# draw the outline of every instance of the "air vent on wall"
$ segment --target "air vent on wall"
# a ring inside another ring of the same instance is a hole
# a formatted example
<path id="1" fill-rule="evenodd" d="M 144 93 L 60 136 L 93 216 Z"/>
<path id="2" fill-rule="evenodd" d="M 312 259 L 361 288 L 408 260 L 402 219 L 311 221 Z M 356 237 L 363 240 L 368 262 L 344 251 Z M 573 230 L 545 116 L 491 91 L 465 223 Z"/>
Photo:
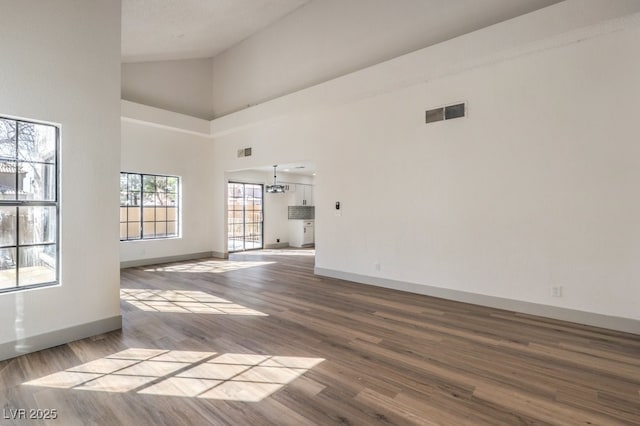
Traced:
<path id="1" fill-rule="evenodd" d="M 466 113 L 466 103 L 459 103 L 446 106 L 436 108 L 425 111 L 425 121 L 427 124 L 439 121 L 465 117 Z"/>
<path id="2" fill-rule="evenodd" d="M 252 154 L 252 148 L 250 147 L 246 148 L 242 148 L 237 150 L 237 156 L 238 158 L 251 156 Z"/>

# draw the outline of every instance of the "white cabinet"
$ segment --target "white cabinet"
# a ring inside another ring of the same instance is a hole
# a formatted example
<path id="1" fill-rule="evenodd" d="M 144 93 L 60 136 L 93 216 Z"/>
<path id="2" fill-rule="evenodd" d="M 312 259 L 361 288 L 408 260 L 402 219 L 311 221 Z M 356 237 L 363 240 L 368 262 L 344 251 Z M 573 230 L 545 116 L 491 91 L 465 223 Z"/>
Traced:
<path id="1" fill-rule="evenodd" d="M 289 245 L 293 247 L 306 247 L 314 244 L 314 220 L 289 220 Z"/>
<path id="2" fill-rule="evenodd" d="M 296 184 L 295 201 L 295 205 L 302 206 L 310 206 L 314 205 L 313 196 L 313 186 L 304 184 Z"/>
<path id="3" fill-rule="evenodd" d="M 314 205 L 313 192 L 314 187 L 311 185 L 309 185 L 305 187 L 304 200 L 303 198 L 304 204 L 302 205 L 307 205 L 312 206 Z"/>
<path id="4" fill-rule="evenodd" d="M 303 226 L 303 246 L 307 246 L 315 244 L 314 243 L 314 221 L 303 221 L 304 225 Z"/>

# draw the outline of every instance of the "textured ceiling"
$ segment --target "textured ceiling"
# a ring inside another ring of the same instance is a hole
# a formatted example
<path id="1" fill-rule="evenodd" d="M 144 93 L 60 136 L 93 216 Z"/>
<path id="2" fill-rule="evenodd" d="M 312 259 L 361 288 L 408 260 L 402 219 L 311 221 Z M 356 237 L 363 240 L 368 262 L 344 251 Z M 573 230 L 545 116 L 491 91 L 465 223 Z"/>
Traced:
<path id="1" fill-rule="evenodd" d="M 122 62 L 135 62 L 213 57 L 305 4 L 310 0 L 122 0 Z"/>

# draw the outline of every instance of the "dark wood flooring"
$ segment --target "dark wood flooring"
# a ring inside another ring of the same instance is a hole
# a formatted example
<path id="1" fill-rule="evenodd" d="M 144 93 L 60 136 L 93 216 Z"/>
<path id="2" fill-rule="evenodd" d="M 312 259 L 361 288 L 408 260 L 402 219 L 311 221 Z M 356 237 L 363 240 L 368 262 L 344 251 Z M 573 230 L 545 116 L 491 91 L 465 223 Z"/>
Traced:
<path id="1" fill-rule="evenodd" d="M 627 425 L 640 424 L 640 336 L 634 335 L 313 276 L 313 257 L 303 250 L 277 253 L 255 252 L 233 255 L 230 261 L 212 259 L 122 270 L 124 329 L 9 360 L 0 363 L 0 424 L 113 425 L 334 425 L 418 424 L 425 425 L 539 425 Z M 15 409 L 57 410 L 57 420 L 27 422 L 10 418 Z"/>

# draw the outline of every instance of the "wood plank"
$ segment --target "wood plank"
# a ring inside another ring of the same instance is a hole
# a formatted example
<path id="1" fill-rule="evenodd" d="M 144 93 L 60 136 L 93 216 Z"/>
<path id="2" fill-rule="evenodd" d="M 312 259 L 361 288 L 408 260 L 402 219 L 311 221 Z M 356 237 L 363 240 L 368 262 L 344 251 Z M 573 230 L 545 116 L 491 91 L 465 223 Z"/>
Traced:
<path id="1" fill-rule="evenodd" d="M 198 313 L 146 311 L 122 300 L 123 330 L 0 362 L 0 400 L 4 409 L 58 409 L 59 419 L 50 424 L 146 424 L 169 425 L 231 424 L 271 425 L 388 424 L 444 425 L 581 424 L 640 424 L 640 336 L 354 283 L 313 275 L 314 257 L 301 249 L 302 255 L 289 255 L 276 251 L 238 253 L 229 260 L 209 259 L 127 269 L 121 272 L 122 288 L 161 291 L 184 291 L 225 299 L 237 306 L 236 313 Z M 124 371 L 99 373 L 115 383 L 127 383 L 126 373 L 137 375 L 130 386 L 111 392 L 81 390 L 83 386 L 49 386 L 57 376 L 50 378 L 48 386 L 24 384 L 133 348 L 174 351 L 164 362 L 184 363 L 181 373 L 218 359 L 246 363 L 204 368 L 183 375 L 229 374 L 215 380 L 196 376 L 195 382 L 177 381 L 171 365 L 162 366 L 159 360 Z M 216 353 L 200 361 L 188 361 L 187 352 Z M 279 359 L 296 367 L 275 363 L 260 367 L 260 360 Z M 237 314 L 242 311 L 263 313 L 262 317 Z M 180 396 L 167 394 L 173 389 L 189 395 Z M 151 395 L 143 390 L 161 383 Z M 22 424 L 19 420 L 2 419 L 7 424 Z M 156 375 L 143 385 L 144 374 Z"/>

